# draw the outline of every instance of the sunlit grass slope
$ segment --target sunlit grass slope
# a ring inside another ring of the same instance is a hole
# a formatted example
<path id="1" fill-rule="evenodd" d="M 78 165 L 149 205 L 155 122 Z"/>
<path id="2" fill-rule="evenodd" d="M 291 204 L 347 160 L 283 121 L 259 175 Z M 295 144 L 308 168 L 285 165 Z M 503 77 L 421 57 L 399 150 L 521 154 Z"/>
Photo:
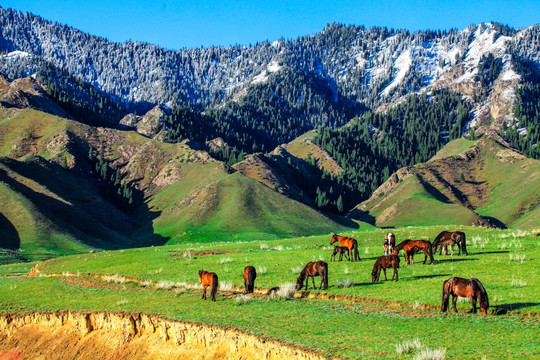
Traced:
<path id="1" fill-rule="evenodd" d="M 422 265 L 423 254 L 417 254 L 413 265 L 406 266 L 402 259 L 398 282 L 384 281 L 372 284 L 370 274 L 374 261 L 382 252 L 383 230 L 346 233 L 359 241 L 361 262 L 330 262 L 330 235 L 259 241 L 219 243 L 195 243 L 149 248 L 119 250 L 67 256 L 42 263 L 38 267 L 42 275 L 56 273 L 56 277 L 0 277 L 0 309 L 14 312 L 58 309 L 127 311 L 155 313 L 183 320 L 236 327 L 251 333 L 280 339 L 290 343 L 309 347 L 329 354 L 352 358 L 413 358 L 415 353 L 398 355 L 395 345 L 418 338 L 425 347 L 446 349 L 448 358 L 476 359 L 482 356 L 489 358 L 529 358 L 538 356 L 538 323 L 534 318 L 540 311 L 536 290 L 540 284 L 540 276 L 536 270 L 539 251 L 536 234 L 540 229 L 525 231 L 496 230 L 462 227 L 467 235 L 469 256 L 436 256 L 434 265 Z M 294 282 L 303 265 L 318 258 L 329 262 L 329 289 L 324 291 L 310 289 L 312 297 L 284 300 L 268 298 L 260 294 L 242 300 L 240 292 L 243 285 L 242 272 L 245 266 L 252 265 L 257 269 L 256 291 Z M 468 300 L 458 302 L 459 315 L 439 313 L 442 282 L 452 276 L 477 277 L 488 291 L 491 310 L 512 312 L 506 315 L 466 314 L 471 305 Z M 200 268 L 218 273 L 221 286 L 216 303 L 200 300 L 197 273 Z M 398 242 L 406 238 L 432 238 L 447 227 L 394 228 Z M 0 275 L 19 274 L 29 267 L 0 266 Z M 110 276 L 100 279 L 89 275 L 105 274 Z"/>

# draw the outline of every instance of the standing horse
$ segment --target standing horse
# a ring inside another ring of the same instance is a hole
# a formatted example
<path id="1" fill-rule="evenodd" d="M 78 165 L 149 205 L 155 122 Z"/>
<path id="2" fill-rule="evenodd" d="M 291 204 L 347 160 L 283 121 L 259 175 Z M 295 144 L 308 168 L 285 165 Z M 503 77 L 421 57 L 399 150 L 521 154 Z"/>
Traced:
<path id="1" fill-rule="evenodd" d="M 246 294 L 253 293 L 254 291 L 254 284 L 256 277 L 256 271 L 255 267 L 251 266 L 246 266 L 243 274 L 245 285 L 245 292 Z"/>
<path id="2" fill-rule="evenodd" d="M 378 282 L 379 280 L 381 269 L 384 271 L 385 281 L 387 281 L 386 269 L 392 267 L 393 269 L 393 275 L 392 280 L 394 280 L 394 276 L 396 277 L 396 281 L 398 281 L 398 273 L 397 268 L 399 268 L 399 264 L 400 260 L 397 255 L 385 255 L 378 258 L 375 263 L 371 274 L 372 276 L 372 282 Z"/>
<path id="3" fill-rule="evenodd" d="M 339 261 L 342 261 L 343 255 L 345 254 L 348 260 L 350 258 L 349 254 L 349 250 L 347 247 L 335 246 L 333 252 L 331 256 L 331 261 L 335 261 L 335 258 L 336 254 L 339 254 Z"/>
<path id="4" fill-rule="evenodd" d="M 328 264 L 323 261 L 317 261 L 315 262 L 309 262 L 304 268 L 297 279 L 296 285 L 296 289 L 299 290 L 303 287 L 304 278 L 306 281 L 305 290 L 309 289 L 308 288 L 308 283 L 309 277 L 312 277 L 313 287 L 316 288 L 314 280 L 314 276 L 321 276 L 321 283 L 319 291 L 324 284 L 325 291 L 328 287 Z"/>
<path id="5" fill-rule="evenodd" d="M 335 242 L 339 242 L 340 246 L 343 247 L 347 247 L 349 251 L 350 254 L 349 261 L 356 261 L 356 260 L 360 261 L 359 253 L 358 248 L 358 243 L 356 239 L 338 235 L 337 234 L 333 234 L 333 235 L 330 242 L 331 245 L 335 243 Z"/>
<path id="6" fill-rule="evenodd" d="M 403 241 L 396 246 L 393 251 L 393 255 L 398 255 L 399 251 L 402 250 L 404 251 L 405 255 L 404 257 L 407 265 L 414 263 L 414 255 L 416 252 L 423 251 L 425 255 L 425 258 L 423 264 L 425 264 L 429 255 L 430 260 L 430 264 L 432 264 L 434 260 L 433 255 L 433 248 L 431 242 L 424 240 L 412 240 L 408 239 Z"/>
<path id="7" fill-rule="evenodd" d="M 199 279 L 203 287 L 203 292 L 202 299 L 206 300 L 206 289 L 209 285 L 211 288 L 211 297 L 212 301 L 216 301 L 216 299 L 215 298 L 218 286 L 218 278 L 217 274 L 212 272 L 208 272 L 204 270 L 199 270 Z"/>
<path id="8" fill-rule="evenodd" d="M 395 246 L 395 235 L 392 233 L 387 233 L 385 236 L 384 242 L 383 243 L 384 251 L 384 255 L 389 255 L 393 253 L 393 250 Z"/>
<path id="9" fill-rule="evenodd" d="M 443 283 L 441 312 L 448 311 L 449 296 L 452 295 L 452 303 L 454 311 L 457 313 L 456 302 L 458 296 L 465 297 L 469 297 L 472 305 L 472 312 L 476 314 L 476 304 L 478 299 L 480 303 L 480 310 L 483 314 L 487 314 L 487 310 L 489 306 L 489 302 L 487 293 L 480 281 L 475 278 L 466 279 L 457 277 L 452 277 Z"/>
<path id="10" fill-rule="evenodd" d="M 466 248 L 466 236 L 464 232 L 459 231 L 451 232 L 447 231 L 443 231 L 434 238 L 433 245 L 434 251 L 438 251 L 436 250 L 439 249 L 439 255 L 443 254 L 442 253 L 443 247 L 445 248 L 445 255 L 448 253 L 447 248 L 450 244 L 451 250 L 451 254 L 453 257 L 453 247 L 457 244 L 459 250 L 458 255 L 461 255 L 461 250 L 465 255 L 469 255 Z"/>

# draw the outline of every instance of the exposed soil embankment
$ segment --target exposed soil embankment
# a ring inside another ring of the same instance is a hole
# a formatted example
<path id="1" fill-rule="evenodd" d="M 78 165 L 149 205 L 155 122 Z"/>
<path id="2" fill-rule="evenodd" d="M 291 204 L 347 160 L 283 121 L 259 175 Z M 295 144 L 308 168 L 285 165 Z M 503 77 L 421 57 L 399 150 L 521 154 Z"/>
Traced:
<path id="1" fill-rule="evenodd" d="M 104 312 L 95 312 L 91 313 L 68 311 L 42 313 L 38 312 L 27 314 L 0 314 L 0 358 L 13 359 L 166 359 L 280 359 L 327 359 L 322 355 L 311 351 L 293 347 L 275 340 L 266 339 L 244 333 L 236 329 L 193 323 L 182 322 L 153 315 Z"/>

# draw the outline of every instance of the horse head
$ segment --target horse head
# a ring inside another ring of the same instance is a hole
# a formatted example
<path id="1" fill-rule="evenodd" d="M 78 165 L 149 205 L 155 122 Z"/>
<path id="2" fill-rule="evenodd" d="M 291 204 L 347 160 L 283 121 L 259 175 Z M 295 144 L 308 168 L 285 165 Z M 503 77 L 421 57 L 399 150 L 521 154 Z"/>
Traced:
<path id="1" fill-rule="evenodd" d="M 378 281 L 377 276 L 377 270 L 373 269 L 371 273 L 372 278 L 372 282 L 376 282 Z"/>
<path id="2" fill-rule="evenodd" d="M 333 234 L 331 239 L 330 244 L 332 244 L 338 241 L 337 234 Z"/>
<path id="3" fill-rule="evenodd" d="M 296 284 L 296 290 L 300 290 L 302 288 L 303 284 L 303 280 L 304 280 L 301 274 L 297 279 Z"/>

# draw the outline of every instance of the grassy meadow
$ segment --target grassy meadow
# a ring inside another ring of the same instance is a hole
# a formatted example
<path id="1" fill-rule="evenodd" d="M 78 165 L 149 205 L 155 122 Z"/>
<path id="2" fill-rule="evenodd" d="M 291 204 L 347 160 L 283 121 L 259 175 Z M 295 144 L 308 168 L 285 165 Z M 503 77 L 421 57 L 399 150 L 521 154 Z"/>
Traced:
<path id="1" fill-rule="evenodd" d="M 382 254 L 383 230 L 369 230 L 347 234 L 358 239 L 361 262 L 330 262 L 332 247 L 328 244 L 331 235 L 258 241 L 205 242 L 88 253 L 61 257 L 39 263 L 39 276 L 26 277 L 34 263 L 20 263 L 0 266 L 0 311 L 23 312 L 67 309 L 99 311 L 105 310 L 153 313 L 187 321 L 194 321 L 238 328 L 246 332 L 272 338 L 346 358 L 413 358 L 423 352 L 445 352 L 447 358 L 527 358 L 540 356 L 539 325 L 540 304 L 538 298 L 540 279 L 537 260 L 540 255 L 538 229 L 526 231 L 460 227 L 466 232 L 469 255 L 436 256 L 434 265 L 422 264 L 424 254 L 416 254 L 414 264 L 407 266 L 401 256 L 398 282 L 386 281 L 371 283 L 370 273 L 375 259 Z M 491 313 L 487 316 L 467 313 L 472 308 L 467 298 L 458 301 L 458 313 L 439 313 L 442 283 L 451 276 L 476 277 L 484 284 L 489 296 Z M 295 297 L 269 297 L 263 294 L 271 287 L 294 283 L 299 272 L 307 262 L 320 259 L 329 262 L 329 290 L 313 290 L 311 283 L 308 292 L 297 292 Z M 216 303 L 202 301 L 197 274 L 199 269 L 217 272 L 220 284 Z M 432 240 L 444 227 L 412 227 L 393 230 L 398 242 L 407 238 Z M 242 272 L 248 264 L 257 268 L 256 294 L 246 296 L 242 294 L 243 281 Z"/>

